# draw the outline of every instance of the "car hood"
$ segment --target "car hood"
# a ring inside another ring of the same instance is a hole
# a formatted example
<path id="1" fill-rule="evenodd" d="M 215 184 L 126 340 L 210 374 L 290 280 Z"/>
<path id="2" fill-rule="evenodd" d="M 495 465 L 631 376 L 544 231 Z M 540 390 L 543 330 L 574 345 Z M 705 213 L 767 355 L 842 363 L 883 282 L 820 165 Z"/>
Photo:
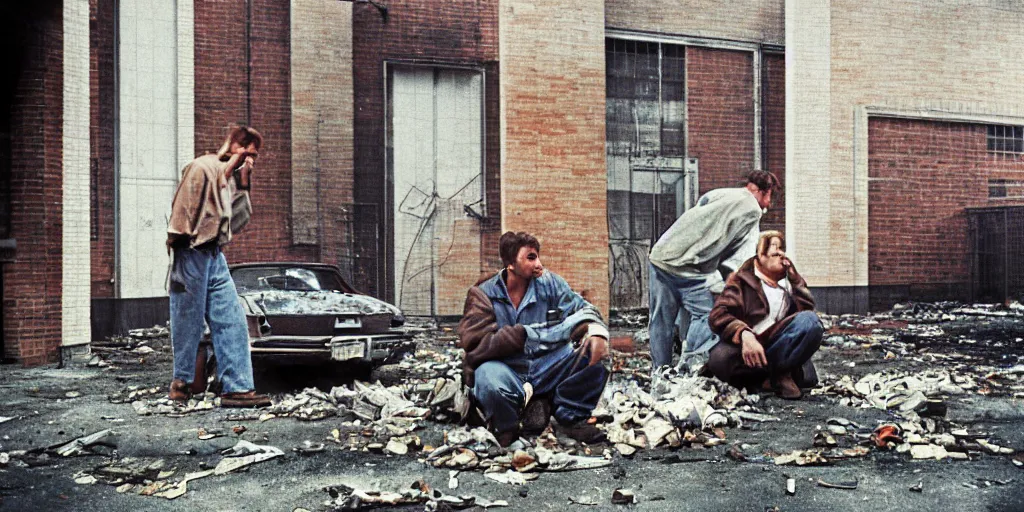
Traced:
<path id="1" fill-rule="evenodd" d="M 331 291 L 282 291 L 271 290 L 248 292 L 240 294 L 247 301 L 255 304 L 262 309 L 262 313 L 268 315 L 318 315 L 359 314 L 363 315 L 390 314 L 397 318 L 402 318 L 402 313 L 398 308 L 388 303 L 366 295 L 354 294 Z"/>

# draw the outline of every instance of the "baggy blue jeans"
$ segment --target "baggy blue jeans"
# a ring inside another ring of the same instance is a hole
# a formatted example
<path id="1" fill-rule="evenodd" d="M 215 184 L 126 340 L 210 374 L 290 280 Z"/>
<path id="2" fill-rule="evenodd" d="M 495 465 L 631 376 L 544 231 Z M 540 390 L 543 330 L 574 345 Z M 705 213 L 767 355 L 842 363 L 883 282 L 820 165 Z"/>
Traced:
<path id="1" fill-rule="evenodd" d="M 562 424 L 571 424 L 590 417 L 600 398 L 608 377 L 608 372 L 602 363 L 588 366 L 589 359 L 585 356 L 577 360 L 577 353 L 568 342 L 559 348 L 525 362 L 520 358 L 517 364 L 510 365 L 500 361 L 487 361 L 476 369 L 473 395 L 493 429 L 499 433 L 513 431 L 518 427 L 520 413 L 524 406 L 525 396 L 523 384 L 528 382 L 534 387 L 534 397 L 553 392 L 554 417 Z"/>
<path id="2" fill-rule="evenodd" d="M 823 325 L 814 311 L 803 311 L 796 314 L 793 320 L 763 345 L 767 361 L 767 368 L 750 368 L 743 363 L 741 346 L 725 340 L 721 341 L 711 350 L 706 368 L 710 374 L 736 387 L 744 387 L 756 385 L 771 375 L 779 375 L 801 370 L 819 348 L 823 337 Z"/>
<path id="3" fill-rule="evenodd" d="M 202 248 L 175 248 L 170 283 L 170 326 L 174 360 L 173 378 L 189 383 L 194 380 L 196 358 L 199 345 L 207 323 L 210 327 L 212 343 L 217 362 L 217 370 L 223 393 L 246 392 L 255 388 L 246 320 L 224 256 L 219 247 L 213 244 Z"/>
<path id="4" fill-rule="evenodd" d="M 684 351 L 701 352 L 708 350 L 717 342 L 717 336 L 709 329 L 708 316 L 713 305 L 713 298 L 708 286 L 706 279 L 693 279 L 674 276 L 649 263 L 649 302 L 650 312 L 649 329 L 651 352 L 654 369 L 671 364 L 674 336 L 674 330 L 681 308 L 690 314 L 689 328 L 685 334 L 685 344 Z"/>

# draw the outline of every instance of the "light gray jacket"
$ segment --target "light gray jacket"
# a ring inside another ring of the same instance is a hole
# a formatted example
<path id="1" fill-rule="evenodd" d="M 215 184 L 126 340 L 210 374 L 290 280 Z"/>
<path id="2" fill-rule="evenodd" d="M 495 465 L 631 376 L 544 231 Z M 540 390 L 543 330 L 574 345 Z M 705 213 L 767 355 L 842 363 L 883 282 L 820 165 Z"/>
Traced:
<path id="1" fill-rule="evenodd" d="M 653 247 L 649 256 L 650 262 L 661 270 L 680 277 L 716 281 L 717 270 L 721 264 L 733 271 L 744 261 L 755 254 L 762 210 L 755 197 L 745 188 L 726 188 L 713 190 L 701 197 L 696 206 L 688 210 L 674 222 Z"/>

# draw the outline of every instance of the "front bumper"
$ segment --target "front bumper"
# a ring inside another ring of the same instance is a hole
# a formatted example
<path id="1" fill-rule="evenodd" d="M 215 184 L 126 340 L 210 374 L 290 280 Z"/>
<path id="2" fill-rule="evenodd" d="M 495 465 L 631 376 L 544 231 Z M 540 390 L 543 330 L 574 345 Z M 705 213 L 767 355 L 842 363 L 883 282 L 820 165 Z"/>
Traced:
<path id="1" fill-rule="evenodd" d="M 403 333 L 363 334 L 332 336 L 278 336 L 272 335 L 251 339 L 250 345 L 253 356 L 273 358 L 309 358 L 327 361 L 335 361 L 368 362 L 382 364 L 397 361 L 402 355 L 414 351 L 415 345 L 411 335 Z"/>

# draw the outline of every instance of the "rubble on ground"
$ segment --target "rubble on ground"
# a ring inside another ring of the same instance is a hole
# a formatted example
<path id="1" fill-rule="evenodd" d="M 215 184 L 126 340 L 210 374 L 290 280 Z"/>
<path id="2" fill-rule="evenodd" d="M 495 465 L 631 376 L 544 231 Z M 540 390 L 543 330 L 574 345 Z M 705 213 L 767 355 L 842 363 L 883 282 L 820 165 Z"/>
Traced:
<path id="1" fill-rule="evenodd" d="M 330 510 L 339 511 L 374 509 L 385 506 L 398 506 L 424 504 L 426 510 L 439 510 L 442 505 L 450 509 L 506 507 L 510 505 L 504 500 L 490 500 L 472 495 L 450 495 L 431 487 L 422 480 L 417 480 L 407 489 L 395 491 L 367 490 L 342 484 L 325 487 L 324 491 L 328 492 L 332 499 L 323 504 Z"/>

